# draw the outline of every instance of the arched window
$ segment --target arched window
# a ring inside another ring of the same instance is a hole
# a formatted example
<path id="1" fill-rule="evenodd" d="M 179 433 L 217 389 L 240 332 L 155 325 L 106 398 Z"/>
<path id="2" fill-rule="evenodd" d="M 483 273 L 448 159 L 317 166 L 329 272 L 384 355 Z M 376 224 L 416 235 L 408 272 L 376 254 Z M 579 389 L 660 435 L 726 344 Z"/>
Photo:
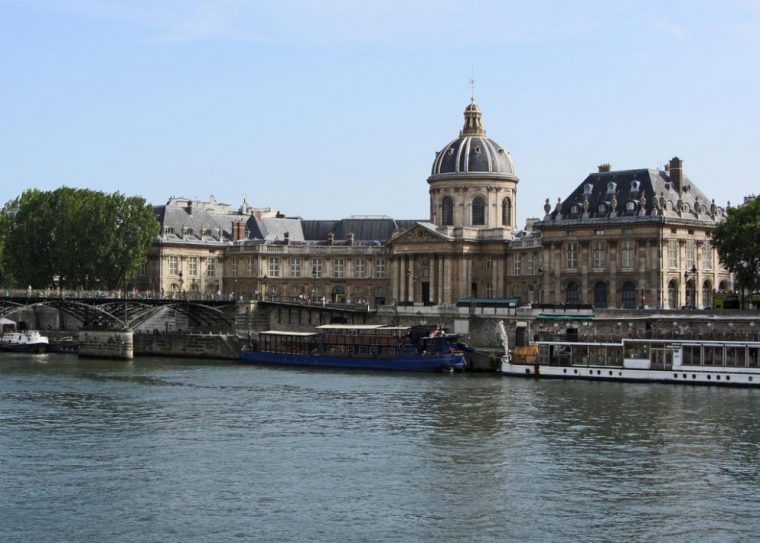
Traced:
<path id="1" fill-rule="evenodd" d="M 704 281 L 702 288 L 702 307 L 712 307 L 712 286 L 710 281 Z"/>
<path id="2" fill-rule="evenodd" d="M 507 197 L 502 200 L 502 226 L 511 226 L 511 199 Z"/>
<path id="3" fill-rule="evenodd" d="M 453 225 L 453 201 L 451 197 L 445 196 L 442 201 L 442 220 L 441 224 L 444 226 L 449 226 Z"/>
<path id="4" fill-rule="evenodd" d="M 580 304 L 580 291 L 579 286 L 577 282 L 571 281 L 573 282 L 568 283 L 566 291 L 566 304 Z"/>
<path id="5" fill-rule="evenodd" d="M 472 225 L 485 225 L 485 200 L 481 197 L 475 197 L 472 202 Z"/>
<path id="6" fill-rule="evenodd" d="M 671 280 L 668 285 L 668 308 L 673 309 L 678 308 L 678 286 L 676 280 Z"/>
<path id="7" fill-rule="evenodd" d="M 594 289 L 594 306 L 598 308 L 607 308 L 607 287 L 606 283 L 600 281 L 595 284 Z"/>
<path id="8" fill-rule="evenodd" d="M 622 302 L 623 308 L 628 309 L 632 309 L 636 307 L 636 287 L 634 283 L 630 281 L 628 281 L 623 284 L 622 289 Z"/>

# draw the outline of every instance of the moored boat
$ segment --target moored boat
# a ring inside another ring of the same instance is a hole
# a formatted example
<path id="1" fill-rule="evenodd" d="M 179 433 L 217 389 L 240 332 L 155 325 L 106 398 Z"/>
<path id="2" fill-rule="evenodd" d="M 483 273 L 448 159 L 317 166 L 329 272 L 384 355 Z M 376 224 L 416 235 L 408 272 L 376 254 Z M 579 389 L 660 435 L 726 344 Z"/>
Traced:
<path id="1" fill-rule="evenodd" d="M 15 322 L 3 318 L 1 322 L 2 328 L 2 334 L 0 337 L 0 350 L 18 352 L 41 353 L 46 352 L 49 343 L 48 338 L 42 335 L 36 330 L 18 330 Z"/>
<path id="2" fill-rule="evenodd" d="M 501 373 L 505 375 L 554 378 L 674 383 L 705 384 L 729 386 L 760 386 L 760 341 L 742 341 L 666 338 L 657 339 L 623 338 L 618 341 L 596 342 L 592 341 L 544 340 L 540 339 L 530 345 L 518 346 L 510 353 L 503 324 L 499 322 L 499 331 L 505 350 L 501 365 Z"/>
<path id="3" fill-rule="evenodd" d="M 459 344 L 460 337 L 432 329 L 415 327 L 395 327 L 379 325 L 352 325 L 333 324 L 317 327 L 318 332 L 293 332 L 272 330 L 258 333 L 258 340 L 241 350 L 242 361 L 267 364 L 409 371 L 440 371 L 465 369 L 465 359 Z"/>

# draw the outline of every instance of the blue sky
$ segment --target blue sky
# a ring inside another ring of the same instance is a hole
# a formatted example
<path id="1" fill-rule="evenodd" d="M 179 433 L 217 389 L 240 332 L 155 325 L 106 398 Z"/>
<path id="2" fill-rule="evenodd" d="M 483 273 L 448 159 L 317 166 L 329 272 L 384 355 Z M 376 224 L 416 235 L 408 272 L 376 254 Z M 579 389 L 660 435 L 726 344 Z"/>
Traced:
<path id="1" fill-rule="evenodd" d="M 311 219 L 383 214 L 406 219 L 427 219 L 429 207 L 426 179 L 436 152 L 458 134 L 470 95 L 469 79 L 474 72 L 476 96 L 488 134 L 511 152 L 518 174 L 518 221 L 543 214 L 544 198 L 566 197 L 599 163 L 608 162 L 616 169 L 663 166 L 675 154 L 684 160 L 684 173 L 721 206 L 758 191 L 760 2 L 748 1 L 461 1 L 457 0 L 364 2 L 279 0 L 266 2 L 234 0 L 0 0 L 0 204 L 12 199 L 28 188 L 51 189 L 64 185 L 143 195 L 150 203 L 161 204 L 173 195 L 239 204 L 245 195 L 249 204 Z"/>

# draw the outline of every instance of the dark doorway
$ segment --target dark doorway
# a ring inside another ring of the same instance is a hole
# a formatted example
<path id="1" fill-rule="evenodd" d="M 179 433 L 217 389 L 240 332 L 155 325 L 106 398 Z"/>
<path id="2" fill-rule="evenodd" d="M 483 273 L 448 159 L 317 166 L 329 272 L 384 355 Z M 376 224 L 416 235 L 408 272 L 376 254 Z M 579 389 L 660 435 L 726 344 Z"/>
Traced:
<path id="1" fill-rule="evenodd" d="M 430 302 L 430 283 L 428 282 L 422 282 L 421 284 L 421 288 L 422 300 L 423 304 L 429 304 Z"/>

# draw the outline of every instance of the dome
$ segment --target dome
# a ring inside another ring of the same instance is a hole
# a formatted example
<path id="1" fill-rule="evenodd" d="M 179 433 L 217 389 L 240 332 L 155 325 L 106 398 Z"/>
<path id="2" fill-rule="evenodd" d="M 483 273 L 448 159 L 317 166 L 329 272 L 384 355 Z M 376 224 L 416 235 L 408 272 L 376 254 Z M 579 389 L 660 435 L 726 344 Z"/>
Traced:
<path id="1" fill-rule="evenodd" d="M 473 175 L 473 174 L 499 178 L 504 177 L 511 179 L 515 178 L 515 171 L 513 162 L 507 150 L 492 139 L 487 137 L 481 121 L 481 111 L 473 98 L 466 108 L 464 114 L 465 119 L 464 126 L 458 138 L 448 143 L 437 155 L 432 167 L 431 179 Z"/>

